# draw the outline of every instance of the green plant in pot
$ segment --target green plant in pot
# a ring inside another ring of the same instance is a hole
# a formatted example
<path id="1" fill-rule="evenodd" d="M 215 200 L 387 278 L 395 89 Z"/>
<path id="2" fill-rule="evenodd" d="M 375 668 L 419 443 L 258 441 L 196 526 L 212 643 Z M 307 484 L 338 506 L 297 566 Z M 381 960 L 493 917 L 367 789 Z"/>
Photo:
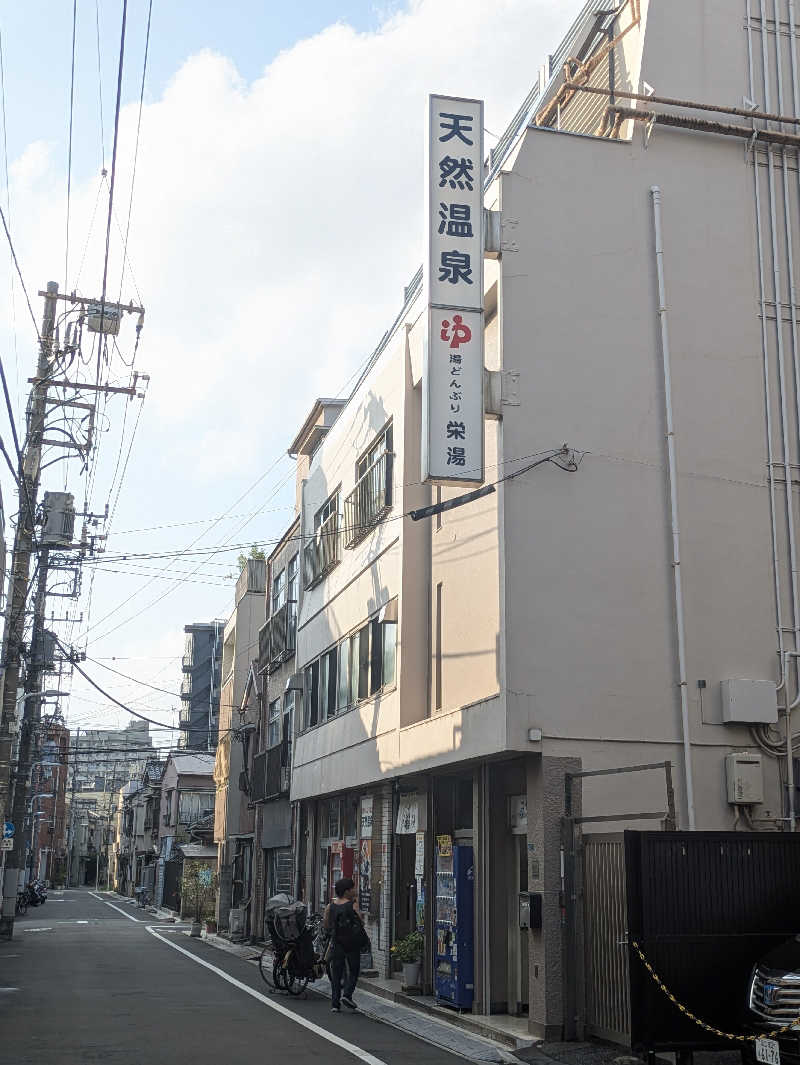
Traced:
<path id="1" fill-rule="evenodd" d="M 191 935 L 196 937 L 201 935 L 201 922 L 204 916 L 213 912 L 213 906 L 216 895 L 217 883 L 216 873 L 209 867 L 196 862 L 186 863 L 184 867 L 181 883 L 182 908 L 193 916 Z"/>
<path id="2" fill-rule="evenodd" d="M 392 955 L 402 964 L 403 974 L 403 985 L 407 988 L 415 988 L 419 986 L 420 978 L 421 961 L 424 950 L 424 937 L 420 932 L 414 931 L 394 943 L 391 948 Z"/>

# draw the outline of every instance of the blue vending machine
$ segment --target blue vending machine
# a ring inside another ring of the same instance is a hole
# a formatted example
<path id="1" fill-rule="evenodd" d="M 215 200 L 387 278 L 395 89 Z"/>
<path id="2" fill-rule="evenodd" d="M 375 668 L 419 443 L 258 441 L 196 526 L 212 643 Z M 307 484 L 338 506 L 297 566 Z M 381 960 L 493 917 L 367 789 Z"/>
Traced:
<path id="1" fill-rule="evenodd" d="M 473 972 L 473 897 L 474 879 L 473 850 L 471 846 L 452 844 L 451 836 L 438 836 L 436 851 L 436 896 L 435 919 L 436 944 L 435 985 L 436 998 L 443 1004 L 463 1009 L 471 1009 L 474 989 Z"/>

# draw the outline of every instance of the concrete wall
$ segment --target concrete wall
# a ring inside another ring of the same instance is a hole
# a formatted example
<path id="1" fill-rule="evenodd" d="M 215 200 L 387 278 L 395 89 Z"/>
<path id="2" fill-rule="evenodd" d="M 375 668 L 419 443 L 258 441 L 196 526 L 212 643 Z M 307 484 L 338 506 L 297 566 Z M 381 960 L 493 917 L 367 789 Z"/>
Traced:
<path id="1" fill-rule="evenodd" d="M 503 213 L 519 220 L 517 254 L 503 256 L 502 293 L 502 360 L 509 369 L 523 367 L 520 408 L 506 408 L 503 421 L 505 467 L 513 469 L 515 458 L 567 443 L 588 453 L 574 476 L 546 466 L 511 482 L 501 490 L 506 532 L 505 580 L 510 740 L 522 746 L 529 725 L 543 728 L 545 753 L 578 755 L 591 768 L 668 758 L 682 763 L 664 427 L 664 384 L 658 328 L 651 185 L 662 189 L 667 299 L 671 342 L 691 720 L 699 828 L 729 828 L 734 815 L 724 800 L 724 754 L 754 746 L 748 729 L 710 724 L 720 720 L 719 680 L 733 675 L 776 680 L 777 670 L 755 248 L 752 166 L 738 140 L 656 128 L 645 151 L 639 126 L 629 143 L 607 142 L 530 129 L 502 186 Z M 650 4 L 642 76 L 675 96 L 716 101 L 732 99 L 746 89 L 745 42 L 740 10 L 718 3 Z M 591 789 L 593 810 L 656 808 L 664 793 L 653 781 L 627 779 Z M 767 781 L 766 817 L 781 814 L 776 765 L 765 757 Z M 576 240 L 563 239 L 566 215 Z M 707 681 L 701 718 L 699 679 Z M 685 824 L 685 785 L 678 779 Z"/>

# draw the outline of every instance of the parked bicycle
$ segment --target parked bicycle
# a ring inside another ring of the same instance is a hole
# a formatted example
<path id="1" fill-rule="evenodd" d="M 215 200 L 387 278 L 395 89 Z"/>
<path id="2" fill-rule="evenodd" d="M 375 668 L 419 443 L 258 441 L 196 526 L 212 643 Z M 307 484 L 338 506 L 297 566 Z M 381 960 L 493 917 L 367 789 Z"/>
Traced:
<path id="1" fill-rule="evenodd" d="M 259 959 L 259 970 L 263 979 L 272 990 L 283 990 L 294 996 L 302 994 L 310 981 L 316 980 L 327 974 L 328 964 L 323 960 L 327 944 L 322 915 L 318 913 L 308 916 L 302 903 L 292 901 L 286 896 L 277 896 L 269 901 L 266 913 L 266 923 L 271 942 L 265 947 Z"/>

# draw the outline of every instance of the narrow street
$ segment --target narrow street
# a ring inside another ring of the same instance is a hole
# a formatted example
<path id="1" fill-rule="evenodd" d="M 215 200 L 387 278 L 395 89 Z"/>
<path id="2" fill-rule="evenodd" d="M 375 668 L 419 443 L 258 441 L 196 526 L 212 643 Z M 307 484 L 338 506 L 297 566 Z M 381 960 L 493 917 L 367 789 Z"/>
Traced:
<path id="1" fill-rule="evenodd" d="M 111 896 L 83 889 L 52 893 L 45 906 L 29 910 L 27 916 L 17 920 L 13 941 L 0 943 L 0 1064 L 8 1065 L 75 1065 L 100 1062 L 110 1065 L 135 1065 L 147 1059 L 172 1065 L 243 1065 L 261 1061 L 295 1063 L 317 1061 L 338 1065 L 360 1061 L 372 1065 L 400 1065 L 411 1060 L 417 1065 L 454 1065 L 464 1059 L 359 1014 L 331 1014 L 329 1001 L 314 994 L 295 1000 L 269 993 L 255 965 L 185 935 L 185 928 L 158 924 L 146 913 Z"/>

